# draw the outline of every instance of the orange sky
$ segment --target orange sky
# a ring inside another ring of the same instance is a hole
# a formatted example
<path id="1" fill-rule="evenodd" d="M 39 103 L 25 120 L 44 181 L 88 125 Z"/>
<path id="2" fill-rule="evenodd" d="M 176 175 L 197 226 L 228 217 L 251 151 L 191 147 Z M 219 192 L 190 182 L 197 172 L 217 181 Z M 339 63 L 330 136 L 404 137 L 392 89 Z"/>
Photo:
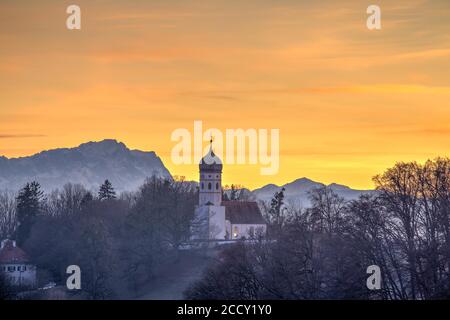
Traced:
<path id="1" fill-rule="evenodd" d="M 205 128 L 280 128 L 280 172 L 273 176 L 261 176 L 258 165 L 236 165 L 224 167 L 224 182 L 241 184 L 253 188 L 268 183 L 282 184 L 303 176 L 326 183 L 337 182 L 357 188 L 373 188 L 371 177 L 398 161 L 424 160 L 438 156 L 449 156 L 450 145 L 450 1 L 444 0 L 375 1 L 382 9 L 382 31 L 369 31 L 366 27 L 366 8 L 374 1 L 229 0 L 78 1 L 23 1 L 1 0 L 0 5 L 0 155 L 11 157 L 30 155 L 45 149 L 76 146 L 82 142 L 112 138 L 122 141 L 132 148 L 157 151 L 172 174 L 183 175 L 190 179 L 197 179 L 196 165 L 174 165 L 169 154 L 175 143 L 170 141 L 171 132 L 178 128 L 192 129 L 194 120 L 202 120 Z M 66 30 L 66 6 L 78 4 L 82 11 L 82 31 Z"/>

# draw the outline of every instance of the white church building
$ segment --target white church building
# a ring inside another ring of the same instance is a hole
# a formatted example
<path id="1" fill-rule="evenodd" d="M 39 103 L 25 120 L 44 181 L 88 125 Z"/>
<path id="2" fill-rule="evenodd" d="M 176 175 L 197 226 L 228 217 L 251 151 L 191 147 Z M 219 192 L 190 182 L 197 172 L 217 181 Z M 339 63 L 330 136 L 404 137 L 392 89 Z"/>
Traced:
<path id="1" fill-rule="evenodd" d="M 219 157 L 214 154 L 211 140 L 211 145 L 209 151 L 201 160 L 199 166 L 200 175 L 199 184 L 199 202 L 195 210 L 194 229 L 195 238 L 201 240 L 225 240 L 248 239 L 257 234 L 265 234 L 267 226 L 265 221 L 256 202 L 246 201 L 222 201 L 222 172 L 223 166 Z"/>
<path id="2" fill-rule="evenodd" d="M 6 239 L 1 241 L 0 250 L 0 273 L 12 286 L 27 287 L 34 288 L 36 285 L 36 266 L 31 263 L 26 253 L 16 245 L 16 241 Z"/>

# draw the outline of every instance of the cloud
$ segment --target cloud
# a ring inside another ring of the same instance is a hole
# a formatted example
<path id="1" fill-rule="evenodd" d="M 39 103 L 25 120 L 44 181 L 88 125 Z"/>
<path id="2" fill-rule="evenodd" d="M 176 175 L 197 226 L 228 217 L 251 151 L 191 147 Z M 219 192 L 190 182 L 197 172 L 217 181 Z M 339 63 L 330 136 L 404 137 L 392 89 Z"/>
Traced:
<path id="1" fill-rule="evenodd" d="M 46 137 L 46 135 L 36 134 L 0 134 L 0 139 L 18 138 L 27 138 L 42 137 Z"/>
<path id="2" fill-rule="evenodd" d="M 428 128 L 408 129 L 388 130 L 384 133 L 390 134 L 388 135 L 397 134 L 408 134 L 419 135 L 428 137 L 431 135 L 437 135 L 450 136 L 450 128 L 446 127 L 436 127 L 432 128 Z"/>
<path id="3" fill-rule="evenodd" d="M 361 85 L 347 86 L 325 87 L 308 87 L 290 90 L 286 90 L 285 93 L 325 94 L 363 94 L 368 93 L 381 94 L 385 93 L 386 94 L 450 94 L 450 87 L 440 86 L 408 85 L 410 84 L 377 84 L 375 85 Z"/>

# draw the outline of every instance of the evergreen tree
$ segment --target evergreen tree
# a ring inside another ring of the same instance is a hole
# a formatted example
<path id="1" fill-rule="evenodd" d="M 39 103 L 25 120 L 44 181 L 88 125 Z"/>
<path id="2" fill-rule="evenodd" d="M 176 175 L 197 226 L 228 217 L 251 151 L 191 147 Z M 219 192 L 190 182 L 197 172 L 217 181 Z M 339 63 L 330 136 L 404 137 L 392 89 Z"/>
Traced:
<path id="1" fill-rule="evenodd" d="M 284 194 L 285 188 L 282 188 L 281 191 L 275 193 L 274 196 L 271 201 L 271 205 L 269 211 L 269 219 L 275 231 L 276 232 L 280 232 L 284 221 L 283 211 L 284 203 Z"/>
<path id="2" fill-rule="evenodd" d="M 116 198 L 116 194 L 114 189 L 110 181 L 109 180 L 105 180 L 105 181 L 101 186 L 99 190 L 98 196 L 99 200 L 107 200 L 114 199 Z"/>
<path id="3" fill-rule="evenodd" d="M 230 200 L 239 200 L 238 193 L 237 195 L 238 191 L 237 187 L 233 184 L 231 186 Z"/>
<path id="4" fill-rule="evenodd" d="M 81 201 L 81 208 L 83 209 L 87 207 L 88 206 L 90 202 L 94 200 L 94 198 L 91 192 L 88 191 L 83 197 Z"/>
<path id="5" fill-rule="evenodd" d="M 16 231 L 16 238 L 19 245 L 23 245 L 23 244 L 28 237 L 30 233 L 32 225 L 35 221 L 37 215 L 41 212 L 42 208 L 41 204 L 43 199 L 43 192 L 38 182 L 34 181 L 26 184 L 25 187 L 20 190 L 17 199 L 17 211 L 18 227 Z"/>

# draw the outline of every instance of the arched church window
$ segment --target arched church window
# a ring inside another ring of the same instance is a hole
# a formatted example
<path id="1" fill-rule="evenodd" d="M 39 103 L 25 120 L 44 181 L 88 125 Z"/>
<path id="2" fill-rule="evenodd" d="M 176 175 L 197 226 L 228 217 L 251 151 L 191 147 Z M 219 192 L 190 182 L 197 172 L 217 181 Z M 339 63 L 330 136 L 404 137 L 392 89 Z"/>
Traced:
<path id="1" fill-rule="evenodd" d="M 216 190 L 220 189 L 219 188 L 219 184 L 217 182 L 216 184 Z"/>
<path id="2" fill-rule="evenodd" d="M 204 188 L 204 183 L 202 181 L 201 186 L 202 191 Z"/>
<path id="3" fill-rule="evenodd" d="M 212 188 L 212 187 L 211 183 L 208 183 L 208 189 L 211 190 Z"/>

